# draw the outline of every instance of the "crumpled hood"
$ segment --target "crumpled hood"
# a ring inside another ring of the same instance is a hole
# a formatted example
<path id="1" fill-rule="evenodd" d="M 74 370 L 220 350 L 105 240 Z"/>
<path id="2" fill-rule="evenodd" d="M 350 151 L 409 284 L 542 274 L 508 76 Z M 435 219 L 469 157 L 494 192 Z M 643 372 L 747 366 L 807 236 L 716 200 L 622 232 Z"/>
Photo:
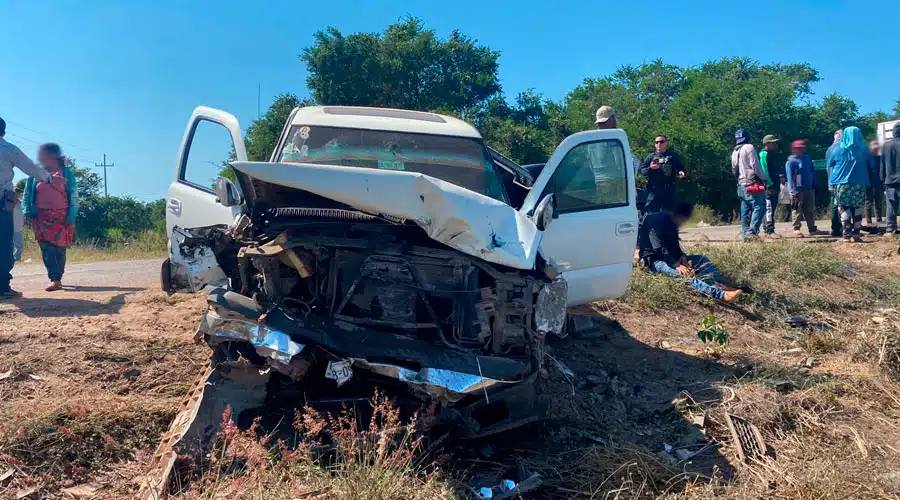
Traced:
<path id="1" fill-rule="evenodd" d="M 420 173 L 301 163 L 235 162 L 231 165 L 246 175 L 263 181 L 310 192 L 339 202 L 373 215 L 387 215 L 411 220 L 424 229 L 429 237 L 467 254 L 491 262 L 519 269 L 533 269 L 542 234 L 530 219 L 504 203 L 444 181 Z"/>

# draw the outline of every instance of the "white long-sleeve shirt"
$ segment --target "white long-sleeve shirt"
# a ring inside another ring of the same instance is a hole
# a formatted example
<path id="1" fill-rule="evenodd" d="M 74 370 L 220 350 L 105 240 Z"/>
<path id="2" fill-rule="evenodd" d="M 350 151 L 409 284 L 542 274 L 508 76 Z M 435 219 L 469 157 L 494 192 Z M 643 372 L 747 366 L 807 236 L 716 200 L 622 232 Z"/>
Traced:
<path id="1" fill-rule="evenodd" d="M 17 168 L 29 176 L 45 181 L 49 181 L 50 177 L 49 173 L 42 167 L 36 164 L 17 147 L 0 137 L 0 196 L 6 191 L 12 191 L 13 187 L 14 169 Z"/>
<path id="2" fill-rule="evenodd" d="M 733 168 L 737 167 L 739 174 L 738 178 L 739 184 L 745 186 L 752 185 L 755 179 L 765 185 L 767 180 L 767 176 L 763 170 L 757 152 L 752 144 L 747 143 L 738 148 L 733 151 L 731 158 Z"/>

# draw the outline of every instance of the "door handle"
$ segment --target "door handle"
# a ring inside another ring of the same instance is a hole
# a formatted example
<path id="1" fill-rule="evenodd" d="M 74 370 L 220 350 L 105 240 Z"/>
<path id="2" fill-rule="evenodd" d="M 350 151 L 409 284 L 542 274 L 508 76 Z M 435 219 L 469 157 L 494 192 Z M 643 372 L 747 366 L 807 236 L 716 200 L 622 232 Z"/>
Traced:
<path id="1" fill-rule="evenodd" d="M 616 235 L 621 236 L 631 234 L 635 231 L 635 224 L 631 222 L 620 222 L 616 224 Z"/>
<path id="2" fill-rule="evenodd" d="M 173 198 L 169 198 L 167 205 L 169 210 L 173 215 L 180 216 L 182 209 L 182 205 L 179 199 Z"/>

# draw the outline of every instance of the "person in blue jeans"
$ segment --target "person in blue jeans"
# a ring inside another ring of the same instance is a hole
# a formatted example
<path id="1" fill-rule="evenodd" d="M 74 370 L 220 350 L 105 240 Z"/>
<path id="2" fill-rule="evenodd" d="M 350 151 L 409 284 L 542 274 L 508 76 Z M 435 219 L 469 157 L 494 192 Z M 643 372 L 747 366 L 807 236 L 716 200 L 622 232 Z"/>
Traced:
<path id="1" fill-rule="evenodd" d="M 738 129 L 735 134 L 735 140 L 736 144 L 731 157 L 732 170 L 738 181 L 737 192 L 738 197 L 741 201 L 741 238 L 745 241 L 759 240 L 759 232 L 765 215 L 766 205 L 765 187 L 768 181 L 767 175 L 762 168 L 758 154 L 755 148 L 750 142 L 750 133 L 744 129 Z"/>
<path id="2" fill-rule="evenodd" d="M 685 279 L 691 287 L 703 294 L 726 303 L 732 303 L 742 294 L 741 290 L 723 284 L 718 270 L 709 259 L 701 255 L 687 255 L 681 250 L 679 238 L 679 228 L 690 219 L 694 208 L 691 204 L 681 202 L 669 211 L 650 213 L 646 216 L 639 230 L 638 241 L 640 259 L 650 271 L 678 279 Z"/>

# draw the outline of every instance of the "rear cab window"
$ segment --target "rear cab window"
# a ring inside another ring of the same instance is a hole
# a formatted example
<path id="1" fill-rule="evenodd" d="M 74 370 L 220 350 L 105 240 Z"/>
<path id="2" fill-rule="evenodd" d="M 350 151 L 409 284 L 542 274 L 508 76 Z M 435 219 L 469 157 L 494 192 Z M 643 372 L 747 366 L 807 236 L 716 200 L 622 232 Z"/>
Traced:
<path id="1" fill-rule="evenodd" d="M 305 163 L 421 173 L 453 184 L 509 204 L 508 197 L 496 172 L 492 161 L 482 141 L 474 138 L 336 127 L 293 125 L 279 154 L 280 162 Z"/>

